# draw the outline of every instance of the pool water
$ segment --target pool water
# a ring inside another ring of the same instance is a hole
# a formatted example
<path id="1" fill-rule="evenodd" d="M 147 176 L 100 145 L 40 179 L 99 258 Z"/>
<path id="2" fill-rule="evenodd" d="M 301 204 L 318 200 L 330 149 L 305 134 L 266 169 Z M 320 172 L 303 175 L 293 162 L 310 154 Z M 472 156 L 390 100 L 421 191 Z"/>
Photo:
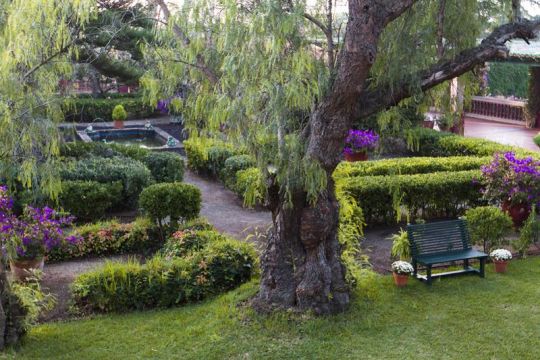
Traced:
<path id="1" fill-rule="evenodd" d="M 165 146 L 166 141 L 157 135 L 155 131 L 151 130 L 141 130 L 137 129 L 135 130 L 113 130 L 99 131 L 87 134 L 93 141 L 97 141 L 127 145 L 132 145 L 145 148 L 153 148 Z"/>

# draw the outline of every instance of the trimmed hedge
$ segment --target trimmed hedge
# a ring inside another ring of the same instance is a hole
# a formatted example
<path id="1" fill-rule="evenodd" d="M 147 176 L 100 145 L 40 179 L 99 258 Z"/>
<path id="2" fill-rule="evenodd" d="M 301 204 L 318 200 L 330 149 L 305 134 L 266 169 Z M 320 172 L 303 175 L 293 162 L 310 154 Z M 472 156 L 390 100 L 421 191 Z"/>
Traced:
<path id="1" fill-rule="evenodd" d="M 72 286 L 72 293 L 75 304 L 83 311 L 108 312 L 119 312 L 176 306 L 182 304 L 201 300 L 205 298 L 234 288 L 250 279 L 256 269 L 256 255 L 252 245 L 234 240 L 221 240 L 210 244 L 202 250 L 186 258 L 165 259 L 161 257 L 155 257 L 143 265 L 132 261 L 127 263 L 111 262 L 96 270 L 77 277 Z"/>
<path id="2" fill-rule="evenodd" d="M 124 185 L 119 181 L 108 183 L 101 183 L 94 181 L 89 181 L 78 180 L 74 181 L 62 181 L 62 191 L 59 196 L 59 205 L 66 211 L 75 216 L 77 221 L 86 221 L 86 222 L 99 220 L 105 216 L 106 211 L 111 209 L 114 204 L 118 204 L 122 202 L 122 190 Z"/>
<path id="3" fill-rule="evenodd" d="M 142 97 L 136 97 L 132 98 L 122 98 L 106 99 L 84 98 L 66 99 L 62 107 L 66 122 L 94 122 L 112 121 L 112 113 L 114 108 L 118 105 L 123 105 L 128 115 L 128 119 L 141 119 L 159 115 L 154 108 L 144 103 Z"/>
<path id="4" fill-rule="evenodd" d="M 373 161 L 355 162 L 343 162 L 339 164 L 334 173 L 334 177 L 355 176 L 399 175 L 427 173 L 446 171 L 454 171 L 479 170 L 481 166 L 491 162 L 492 157 L 460 156 L 454 157 L 424 157 L 402 158 L 389 159 Z"/>
<path id="5" fill-rule="evenodd" d="M 174 223 L 181 219 L 184 220 L 190 220 L 198 217 L 201 206 L 201 192 L 196 186 L 183 183 L 158 183 L 150 186 L 143 190 L 140 195 L 139 204 L 142 211 L 154 221 L 155 221 L 161 226 L 167 216 L 171 222 Z"/>
<path id="6" fill-rule="evenodd" d="M 411 150 L 412 155 L 427 156 L 491 156 L 497 152 L 505 152 L 512 151 L 521 156 L 532 156 L 536 158 L 540 158 L 540 153 L 521 148 L 502 144 L 489 140 L 474 138 L 467 138 L 450 133 L 442 132 L 425 128 L 417 128 L 407 132 L 405 135 L 406 140 L 411 146 Z"/>
<path id="7" fill-rule="evenodd" d="M 251 156 L 247 155 L 236 155 L 232 156 L 225 160 L 223 169 L 221 172 L 221 177 L 226 186 L 230 189 L 234 189 L 237 179 L 237 175 L 238 171 L 247 169 L 255 166 L 255 160 Z"/>
<path id="8" fill-rule="evenodd" d="M 151 152 L 146 155 L 142 161 L 149 169 L 155 181 L 160 183 L 167 182 L 179 182 L 183 180 L 184 172 L 184 161 L 178 154 L 169 152 Z"/>
<path id="9" fill-rule="evenodd" d="M 87 180 L 96 181 L 102 183 L 113 183 L 119 181 L 123 183 L 122 201 L 113 205 L 114 208 L 132 208 L 136 206 L 139 195 L 143 189 L 150 185 L 153 181 L 151 173 L 145 165 L 139 161 L 124 157 L 113 157 L 109 158 L 95 157 L 89 157 L 73 162 L 62 169 L 61 176 L 63 180 Z"/>
<path id="10" fill-rule="evenodd" d="M 401 198 L 400 204 L 406 208 L 413 217 L 419 216 L 426 220 L 430 218 L 441 217 L 454 217 L 463 213 L 466 209 L 484 204 L 479 190 L 479 186 L 475 181 L 482 173 L 478 170 L 455 172 L 439 172 L 424 174 L 381 176 L 371 176 L 344 178 L 337 179 L 344 191 L 354 197 L 363 211 L 366 223 L 395 222 L 396 215 L 394 207 L 396 198 Z"/>
<path id="11" fill-rule="evenodd" d="M 240 155 L 241 151 L 234 149 L 232 145 L 226 143 L 215 139 L 192 138 L 184 141 L 184 148 L 188 161 L 188 167 L 199 174 L 216 177 L 220 175 L 225 165 L 225 161 L 229 158 L 235 155 Z"/>
<path id="12" fill-rule="evenodd" d="M 115 255 L 127 253 L 148 253 L 157 250 L 162 244 L 157 234 L 157 230 L 150 220 L 145 218 L 140 218 L 129 224 L 122 224 L 115 221 L 102 222 L 80 226 L 73 229 L 73 232 L 81 236 L 82 240 L 76 244 L 66 243 L 59 247 L 53 249 L 48 253 L 48 261 L 60 261 L 94 256 Z"/>

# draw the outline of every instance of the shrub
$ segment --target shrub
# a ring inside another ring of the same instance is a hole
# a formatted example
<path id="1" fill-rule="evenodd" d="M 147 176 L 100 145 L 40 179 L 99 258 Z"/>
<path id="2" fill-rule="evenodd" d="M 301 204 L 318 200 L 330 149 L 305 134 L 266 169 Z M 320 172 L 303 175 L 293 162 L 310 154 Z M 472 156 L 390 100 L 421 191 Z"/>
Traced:
<path id="1" fill-rule="evenodd" d="M 158 183 L 150 186 L 142 191 L 139 202 L 140 207 L 145 214 L 158 223 L 161 228 L 164 224 L 164 221 L 168 216 L 173 224 L 180 220 L 188 220 L 198 217 L 201 205 L 201 193 L 199 189 L 193 185 L 181 183 Z"/>
<path id="2" fill-rule="evenodd" d="M 470 209 L 465 212 L 465 220 L 466 218 L 471 239 L 474 244 L 483 245 L 484 251 L 486 252 L 493 248 L 501 245 L 505 238 L 512 228 L 512 220 L 508 215 L 497 207 L 491 206 L 483 206 Z"/>
<path id="3" fill-rule="evenodd" d="M 399 233 L 391 235 L 391 239 L 393 243 L 391 251 L 391 255 L 400 259 L 404 261 L 408 261 L 411 257 L 410 243 L 408 239 L 408 233 L 402 229 L 400 229 Z"/>
<path id="4" fill-rule="evenodd" d="M 247 169 L 238 171 L 236 175 L 236 183 L 233 190 L 238 194 L 243 197 L 244 205 L 249 207 L 263 202 L 266 194 L 266 188 L 264 182 L 263 175 L 258 168 L 249 168 Z"/>
<path id="5" fill-rule="evenodd" d="M 63 180 L 87 180 L 96 181 L 102 183 L 112 183 L 118 181 L 122 182 L 123 186 L 122 197 L 122 202 L 117 204 L 113 204 L 114 207 L 131 208 L 135 206 L 139 195 L 143 189 L 152 183 L 152 177 L 150 172 L 145 165 L 138 161 L 124 157 L 101 158 L 99 157 L 90 157 L 76 161 L 62 169 L 61 176 Z"/>
<path id="6" fill-rule="evenodd" d="M 172 234 L 167 240 L 161 252 L 164 257 L 181 257 L 193 252 L 201 250 L 210 244 L 217 241 L 226 239 L 225 236 L 214 230 L 179 230 Z"/>
<path id="7" fill-rule="evenodd" d="M 101 219 L 110 208 L 115 204 L 121 203 L 122 199 L 122 183 L 118 181 L 104 184 L 94 181 L 86 181 L 79 180 L 75 181 L 66 181 L 62 182 L 62 191 L 59 196 L 59 204 L 64 210 L 75 216 L 78 221 L 93 221 Z"/>
<path id="8" fill-rule="evenodd" d="M 83 122 L 106 121 L 112 121 L 112 113 L 114 108 L 118 105 L 122 105 L 129 116 L 127 118 L 136 119 L 147 118 L 158 114 L 155 109 L 144 103 L 142 97 L 136 97 L 134 98 L 102 99 L 86 98 L 66 99 L 62 108 L 66 122 Z"/>
<path id="9" fill-rule="evenodd" d="M 534 143 L 539 147 L 540 147 L 540 133 L 538 133 L 533 139 Z"/>
<path id="10" fill-rule="evenodd" d="M 82 240 L 75 244 L 66 244 L 51 251 L 48 255 L 48 260 L 53 261 L 59 261 L 94 256 L 114 255 L 128 253 L 148 253 L 157 250 L 162 244 L 155 228 L 151 221 L 145 218 L 140 218 L 131 223 L 123 224 L 114 221 L 100 222 L 93 224 L 89 224 L 74 228 L 72 232 L 81 236 Z"/>
<path id="11" fill-rule="evenodd" d="M 424 220 L 435 217 L 453 217 L 462 213 L 465 209 L 483 204 L 479 190 L 479 185 L 474 182 L 480 175 L 480 171 L 471 170 L 458 172 L 439 172 L 424 174 L 381 176 L 371 176 L 344 178 L 335 178 L 342 188 L 342 192 L 348 193 L 355 198 L 362 209 L 366 222 L 370 223 L 381 222 L 391 222 L 396 219 L 396 206 L 405 207 L 411 217 L 421 216 Z"/>
<path id="12" fill-rule="evenodd" d="M 482 166 L 490 163 L 491 157 L 458 156 L 456 157 L 424 157 L 402 158 L 357 162 L 343 162 L 339 164 L 334 173 L 334 177 L 355 176 L 370 176 L 399 174 L 403 175 L 410 174 L 430 173 L 434 172 L 449 171 L 479 170 Z"/>
<path id="13" fill-rule="evenodd" d="M 236 175 L 238 171 L 247 169 L 255 166 L 255 160 L 251 156 L 247 155 L 236 155 L 230 157 L 225 161 L 221 176 L 225 184 L 228 188 L 233 189 L 236 183 Z"/>
<path id="14" fill-rule="evenodd" d="M 525 257 L 529 248 L 531 244 L 540 242 L 540 222 L 537 217 L 537 213 L 536 206 L 533 206 L 529 215 L 527 219 L 520 230 L 520 235 L 518 239 L 513 242 L 513 247 L 519 252 L 522 257 Z"/>
<path id="15" fill-rule="evenodd" d="M 226 159 L 234 155 L 239 154 L 239 151 L 234 150 L 232 146 L 216 139 L 192 138 L 184 141 L 184 147 L 188 161 L 188 167 L 198 173 L 211 176 L 218 176 L 223 169 Z"/>
<path id="16" fill-rule="evenodd" d="M 112 119 L 116 121 L 123 121 L 127 119 L 127 113 L 123 105 L 119 104 L 114 107 L 112 113 Z"/>
<path id="17" fill-rule="evenodd" d="M 167 152 L 151 152 L 144 157 L 143 162 L 147 166 L 156 182 L 179 182 L 183 180 L 184 170 L 184 162 L 178 154 Z"/>
<path id="18" fill-rule="evenodd" d="M 207 219 L 202 217 L 197 217 L 199 218 L 192 219 L 185 222 L 181 224 L 178 228 L 179 231 L 191 230 L 195 231 L 204 230 L 216 230 L 214 226 L 213 225 L 209 223 Z"/>
<path id="19" fill-rule="evenodd" d="M 137 310 L 161 307 L 169 307 L 200 300 L 207 297 L 233 288 L 250 279 L 256 268 L 256 255 L 251 245 L 233 240 L 220 240 L 187 258 L 165 259 L 161 257 L 155 257 L 143 265 L 131 261 L 127 263 L 112 262 L 94 271 L 80 275 L 71 286 L 75 303 L 80 309 L 101 312 Z"/>
<path id="20" fill-rule="evenodd" d="M 152 151 L 139 146 L 133 145 L 127 145 L 121 144 L 111 143 L 109 144 L 104 144 L 108 146 L 118 154 L 136 160 L 140 161 L 144 163 L 145 158 L 149 155 L 153 153 Z"/>
<path id="21" fill-rule="evenodd" d="M 224 145 L 212 145 L 208 150 L 208 163 L 207 167 L 210 175 L 216 177 L 220 176 L 223 170 L 225 165 L 225 161 L 229 158 L 235 155 L 234 151 L 231 147 Z"/>

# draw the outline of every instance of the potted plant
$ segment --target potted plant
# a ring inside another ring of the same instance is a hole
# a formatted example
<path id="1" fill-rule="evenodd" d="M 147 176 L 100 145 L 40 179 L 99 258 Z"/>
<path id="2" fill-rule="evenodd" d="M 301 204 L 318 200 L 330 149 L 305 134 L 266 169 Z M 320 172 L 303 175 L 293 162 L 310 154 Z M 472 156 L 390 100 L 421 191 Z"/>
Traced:
<path id="1" fill-rule="evenodd" d="M 504 273 L 507 271 L 507 267 L 508 263 L 512 258 L 512 256 L 511 252 L 505 249 L 496 249 L 490 253 L 490 257 L 491 257 L 495 265 L 495 271 L 498 273 Z"/>
<path id="2" fill-rule="evenodd" d="M 399 287 L 403 287 L 407 285 L 408 280 L 409 276 L 414 272 L 414 270 L 411 264 L 405 261 L 397 261 L 392 264 L 392 269 L 394 281 L 395 285 Z"/>
<path id="3" fill-rule="evenodd" d="M 520 227 L 530 214 L 532 204 L 536 204 L 540 203 L 540 161 L 535 160 L 531 157 L 517 158 L 513 152 L 507 152 L 503 154 L 497 153 L 491 163 L 482 167 L 482 191 L 484 199 L 496 204 L 500 204 L 502 209 L 511 216 L 515 227 Z"/>
<path id="4" fill-rule="evenodd" d="M 75 243 L 80 239 L 72 235 L 66 236 L 63 230 L 64 226 L 68 226 L 73 222 L 73 217 L 66 217 L 60 216 L 50 207 L 36 208 L 27 205 L 22 215 L 18 216 L 13 213 L 13 201 L 8 195 L 6 186 L 0 186 L 0 240 L 7 256 L 14 280 L 23 281 L 32 276 L 35 270 L 43 270 L 45 254 L 65 241 Z"/>
<path id="5" fill-rule="evenodd" d="M 114 128 L 119 129 L 125 128 L 124 127 L 124 122 L 127 118 L 127 113 L 123 106 L 124 105 L 116 105 L 113 110 L 112 115 L 112 116 L 114 123 Z"/>
<path id="6" fill-rule="evenodd" d="M 379 136 L 374 131 L 370 130 L 356 130 L 350 129 L 348 135 L 345 140 L 344 154 L 346 160 L 351 162 L 358 161 L 364 161 L 368 159 L 368 150 L 372 150 L 376 148 L 379 140 Z"/>

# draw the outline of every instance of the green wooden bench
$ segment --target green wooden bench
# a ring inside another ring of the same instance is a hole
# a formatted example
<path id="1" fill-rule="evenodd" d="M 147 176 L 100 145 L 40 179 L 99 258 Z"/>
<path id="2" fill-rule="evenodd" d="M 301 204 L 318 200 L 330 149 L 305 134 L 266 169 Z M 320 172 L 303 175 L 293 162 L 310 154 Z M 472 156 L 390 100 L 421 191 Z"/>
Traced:
<path id="1" fill-rule="evenodd" d="M 451 220 L 424 224 L 408 225 L 407 230 L 410 246 L 415 277 L 431 285 L 433 278 L 470 273 L 479 274 L 481 278 L 485 276 L 485 262 L 488 255 L 472 248 L 466 222 L 463 220 Z M 432 267 L 436 264 L 446 263 L 455 261 L 463 261 L 463 269 L 461 270 L 432 274 Z M 480 263 L 479 269 L 469 266 L 469 260 L 478 259 Z M 426 275 L 420 275 L 418 272 L 418 265 L 424 266 L 426 270 Z"/>

